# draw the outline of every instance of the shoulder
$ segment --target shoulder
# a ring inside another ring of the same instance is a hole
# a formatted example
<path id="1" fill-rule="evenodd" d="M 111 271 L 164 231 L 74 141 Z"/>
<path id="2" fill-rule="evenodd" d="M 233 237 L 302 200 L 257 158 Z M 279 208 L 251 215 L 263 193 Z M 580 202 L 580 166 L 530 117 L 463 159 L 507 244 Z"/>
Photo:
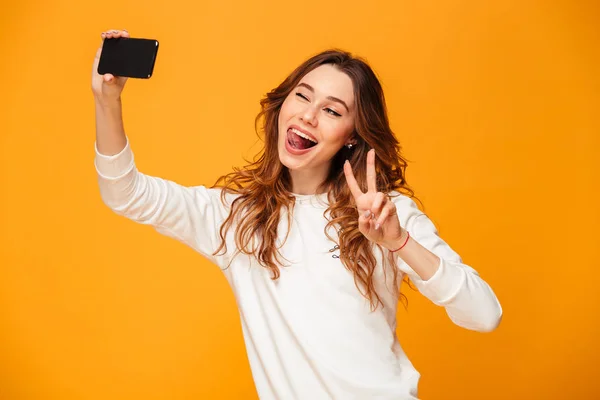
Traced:
<path id="1" fill-rule="evenodd" d="M 388 192 L 391 201 L 396 206 L 396 210 L 401 226 L 405 227 L 412 226 L 417 219 L 428 219 L 426 215 L 418 206 L 414 199 L 406 195 L 396 191 Z"/>
<path id="2" fill-rule="evenodd" d="M 407 213 L 417 213 L 424 214 L 419 208 L 415 200 L 408 196 L 397 191 L 392 191 L 388 193 L 390 199 L 396 206 L 399 212 L 401 211 Z"/>

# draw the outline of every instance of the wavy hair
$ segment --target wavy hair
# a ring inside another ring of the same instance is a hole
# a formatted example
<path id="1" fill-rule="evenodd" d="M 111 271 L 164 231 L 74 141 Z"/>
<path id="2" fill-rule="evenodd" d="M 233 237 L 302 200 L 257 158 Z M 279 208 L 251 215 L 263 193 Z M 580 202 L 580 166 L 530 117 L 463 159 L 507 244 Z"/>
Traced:
<path id="1" fill-rule="evenodd" d="M 407 162 L 401 155 L 401 146 L 390 128 L 382 86 L 370 66 L 363 60 L 344 51 L 333 49 L 317 54 L 302 63 L 278 86 L 267 94 L 260 102 L 261 110 L 255 120 L 256 132 L 265 145 L 249 164 L 219 178 L 213 186 L 222 188 L 221 197 L 224 202 L 226 193 L 238 194 L 232 203 L 229 215 L 220 228 L 221 244 L 214 254 L 227 251 L 225 239 L 227 231 L 235 224 L 235 241 L 238 253 L 255 256 L 260 265 L 272 271 L 272 279 L 279 279 L 282 257 L 276 244 L 282 207 L 293 211 L 295 197 L 291 194 L 291 181 L 288 169 L 280 162 L 278 152 L 278 118 L 283 102 L 296 87 L 304 75 L 321 65 L 330 64 L 352 79 L 357 110 L 353 136 L 356 142 L 352 149 L 343 148 L 333 157 L 329 174 L 319 189 L 328 194 L 329 205 L 326 211 L 330 216 L 324 232 L 328 238 L 334 240 L 326 231 L 333 226 L 339 233 L 340 258 L 346 268 L 353 272 L 355 284 L 360 292 L 371 303 L 371 309 L 375 309 L 381 301 L 375 289 L 373 278 L 376 268 L 376 259 L 371 242 L 358 230 L 357 207 L 345 180 L 343 166 L 345 159 L 349 160 L 359 185 L 366 191 L 366 159 L 368 151 L 372 148 L 376 151 L 377 190 L 386 193 L 396 191 L 415 199 L 414 192 L 408 185 L 405 176 Z M 398 270 L 393 256 L 388 254 L 387 261 L 392 265 L 394 285 L 405 305 L 406 297 L 399 291 Z M 288 215 L 288 226 L 291 226 L 291 211 Z"/>

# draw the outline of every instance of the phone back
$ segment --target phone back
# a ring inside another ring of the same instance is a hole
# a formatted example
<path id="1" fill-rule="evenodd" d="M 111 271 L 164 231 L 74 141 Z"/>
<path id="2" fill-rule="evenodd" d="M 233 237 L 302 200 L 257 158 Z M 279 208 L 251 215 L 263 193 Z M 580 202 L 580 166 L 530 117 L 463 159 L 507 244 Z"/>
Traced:
<path id="1" fill-rule="evenodd" d="M 98 73 L 102 75 L 108 73 L 118 76 L 147 79 L 152 76 L 159 45 L 158 41 L 152 39 L 126 38 L 112 38 L 104 40 L 101 54 L 98 66 Z"/>

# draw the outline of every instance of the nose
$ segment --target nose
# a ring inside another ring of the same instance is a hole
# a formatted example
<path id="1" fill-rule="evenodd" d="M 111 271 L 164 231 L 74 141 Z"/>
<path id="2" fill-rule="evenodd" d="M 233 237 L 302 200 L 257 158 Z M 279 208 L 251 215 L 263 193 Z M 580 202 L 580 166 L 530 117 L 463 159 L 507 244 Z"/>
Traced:
<path id="1" fill-rule="evenodd" d="M 314 106 L 308 105 L 307 106 L 303 111 L 301 114 L 301 118 L 300 119 L 305 123 L 314 127 L 316 127 L 317 123 L 318 123 L 317 116 L 317 111 Z"/>

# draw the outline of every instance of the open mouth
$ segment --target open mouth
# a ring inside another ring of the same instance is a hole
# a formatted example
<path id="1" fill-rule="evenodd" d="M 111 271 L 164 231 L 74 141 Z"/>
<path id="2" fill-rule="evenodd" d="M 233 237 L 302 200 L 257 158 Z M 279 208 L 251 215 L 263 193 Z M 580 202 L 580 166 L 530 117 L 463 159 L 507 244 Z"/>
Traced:
<path id="1" fill-rule="evenodd" d="M 298 150 L 303 150 L 308 149 L 315 146 L 318 142 L 313 138 L 295 128 L 289 128 L 287 132 L 287 140 L 291 147 Z"/>

